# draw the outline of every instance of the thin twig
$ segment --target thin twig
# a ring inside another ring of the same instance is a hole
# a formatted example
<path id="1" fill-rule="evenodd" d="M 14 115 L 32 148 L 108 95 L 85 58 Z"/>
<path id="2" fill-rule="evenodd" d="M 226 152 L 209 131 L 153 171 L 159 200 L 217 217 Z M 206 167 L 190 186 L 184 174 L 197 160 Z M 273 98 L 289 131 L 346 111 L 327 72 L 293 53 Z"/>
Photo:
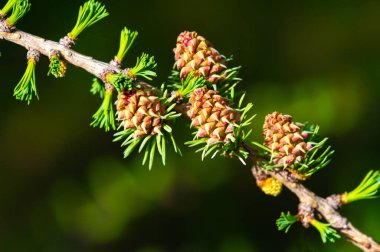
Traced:
<path id="1" fill-rule="evenodd" d="M 351 242 L 355 245 L 360 248 L 364 251 L 373 252 L 380 252 L 380 245 L 370 237 L 364 234 L 354 227 L 350 222 L 331 206 L 327 200 L 317 195 L 302 185 L 300 182 L 289 179 L 288 173 L 284 172 L 266 171 L 267 175 L 268 174 L 280 182 L 298 197 L 299 201 L 307 204 L 316 210 L 330 223 L 332 227 L 336 229 L 343 235 Z M 256 164 L 251 169 L 252 173 L 255 177 L 258 176 L 258 172 L 263 170 L 263 168 Z"/>
<path id="2" fill-rule="evenodd" d="M 71 64 L 81 68 L 85 70 L 98 78 L 102 78 L 102 75 L 107 71 L 112 71 L 119 72 L 120 69 L 111 64 L 99 61 L 88 56 L 83 55 L 56 42 L 48 40 L 16 29 L 12 32 L 0 31 L 0 39 L 3 39 L 19 45 L 24 47 L 28 50 L 33 49 L 39 51 L 43 55 L 48 57 L 50 52 L 54 50 L 58 51 L 65 60 Z"/>

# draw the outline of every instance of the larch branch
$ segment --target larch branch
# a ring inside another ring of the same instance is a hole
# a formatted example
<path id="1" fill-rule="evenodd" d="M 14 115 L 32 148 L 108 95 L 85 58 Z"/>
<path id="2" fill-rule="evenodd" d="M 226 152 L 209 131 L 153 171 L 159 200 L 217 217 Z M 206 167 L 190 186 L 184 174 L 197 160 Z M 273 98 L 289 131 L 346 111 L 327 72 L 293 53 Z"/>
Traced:
<path id="1" fill-rule="evenodd" d="M 290 179 L 285 172 L 265 171 L 258 165 L 252 166 L 252 172 L 255 177 L 258 175 L 258 171 L 265 172 L 280 182 L 298 197 L 300 202 L 308 204 L 319 212 L 330 224 L 355 245 L 364 251 L 373 252 L 380 252 L 380 245 L 370 237 L 364 234 L 354 227 L 347 219 L 340 215 L 326 199 L 318 196 L 314 193 L 303 186 L 300 182 Z M 103 79 L 104 73 L 109 71 L 120 72 L 120 68 L 114 64 L 103 62 L 84 55 L 77 52 L 56 42 L 45 39 L 16 29 L 10 32 L 0 29 L 0 38 L 19 45 L 29 50 L 33 49 L 48 57 L 51 51 L 59 51 L 62 57 L 69 63 L 85 70 L 96 77 Z M 179 104 L 179 111 L 185 104 Z"/>

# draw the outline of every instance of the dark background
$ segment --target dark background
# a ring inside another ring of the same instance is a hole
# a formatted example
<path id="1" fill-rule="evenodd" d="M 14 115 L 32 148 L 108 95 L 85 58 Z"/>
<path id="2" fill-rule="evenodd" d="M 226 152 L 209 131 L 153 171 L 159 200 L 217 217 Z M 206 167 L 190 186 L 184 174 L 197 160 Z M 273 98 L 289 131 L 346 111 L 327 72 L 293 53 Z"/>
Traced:
<path id="1" fill-rule="evenodd" d="M 296 211 L 297 201 L 294 195 L 285 190 L 278 198 L 265 197 L 256 187 L 248 166 L 244 167 L 236 160 L 217 159 L 201 161 L 198 153 L 182 145 L 183 157 L 170 153 L 166 167 L 157 161 L 151 171 L 140 165 L 141 157 L 135 155 L 125 160 L 118 143 L 112 143 L 112 134 L 89 126 L 92 116 L 102 101 L 89 93 L 92 76 L 80 69 L 69 66 L 66 78 L 60 79 L 46 76 L 48 61 L 43 57 L 37 67 L 37 85 L 41 101 L 33 100 L 29 106 L 12 98 L 13 90 L 25 70 L 25 49 L 0 40 L 0 104 L 1 108 L 0 131 L 0 251 L 125 251 L 148 252 L 175 251 L 239 251 L 360 251 L 342 238 L 333 244 L 323 245 L 315 228 L 305 229 L 298 224 L 286 235 L 276 230 L 275 221 L 282 211 Z M 379 169 L 380 109 L 380 1 L 245 1 L 241 0 L 229 1 L 104 1 L 111 15 L 82 34 L 73 49 L 100 60 L 109 61 L 117 51 L 120 30 L 125 26 L 140 32 L 135 44 L 128 56 L 127 65 L 133 65 L 137 56 L 144 52 L 155 55 L 158 65 L 158 77 L 153 84 L 158 86 L 166 79 L 173 64 L 173 49 L 178 34 L 184 30 L 194 30 L 211 41 L 221 53 L 234 56 L 234 65 L 242 65 L 240 89 L 248 91 L 247 98 L 254 103 L 254 112 L 258 115 L 253 124 L 255 140 L 261 141 L 261 124 L 265 115 L 275 110 L 290 114 L 298 121 L 308 121 L 320 124 L 322 134 L 328 136 L 336 151 L 332 164 L 304 184 L 322 196 L 353 189 L 370 169 Z M 20 29 L 56 41 L 74 26 L 80 1 L 60 1 L 34 0 L 29 14 L 17 24 Z M 341 210 L 358 228 L 380 241 L 380 227 L 379 200 L 370 200 L 347 205 Z M 186 122 L 178 124 L 175 130 L 177 141 L 183 142 L 191 137 Z"/>

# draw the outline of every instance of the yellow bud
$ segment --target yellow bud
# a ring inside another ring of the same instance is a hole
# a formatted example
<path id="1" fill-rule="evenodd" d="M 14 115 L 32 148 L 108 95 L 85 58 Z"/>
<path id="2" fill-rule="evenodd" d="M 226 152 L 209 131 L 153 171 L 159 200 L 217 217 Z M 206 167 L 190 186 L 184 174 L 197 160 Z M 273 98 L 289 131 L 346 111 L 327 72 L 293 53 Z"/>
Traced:
<path id="1" fill-rule="evenodd" d="M 282 189 L 282 184 L 277 180 L 271 177 L 269 177 L 264 180 L 260 181 L 257 181 L 257 184 L 259 187 L 265 194 L 270 195 L 275 197 L 279 195 L 281 193 Z"/>

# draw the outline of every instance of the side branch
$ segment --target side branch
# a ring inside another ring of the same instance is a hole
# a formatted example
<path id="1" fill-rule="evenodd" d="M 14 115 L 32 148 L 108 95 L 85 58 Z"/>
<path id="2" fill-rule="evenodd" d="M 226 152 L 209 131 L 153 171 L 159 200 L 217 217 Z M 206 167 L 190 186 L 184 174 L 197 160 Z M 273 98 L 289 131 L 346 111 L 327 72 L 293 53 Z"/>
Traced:
<path id="1" fill-rule="evenodd" d="M 297 196 L 300 202 L 308 205 L 315 209 L 336 229 L 342 234 L 351 242 L 355 245 L 360 248 L 364 251 L 373 252 L 380 252 L 380 245 L 376 242 L 370 237 L 364 234 L 357 229 L 344 217 L 332 207 L 326 199 L 318 196 L 314 193 L 305 187 L 300 183 L 290 178 L 286 172 L 264 171 L 268 174 L 277 180 L 289 189 L 293 193 Z M 264 169 L 258 165 L 254 165 L 251 170 L 254 176 L 254 177 L 258 177 L 259 172 Z"/>

